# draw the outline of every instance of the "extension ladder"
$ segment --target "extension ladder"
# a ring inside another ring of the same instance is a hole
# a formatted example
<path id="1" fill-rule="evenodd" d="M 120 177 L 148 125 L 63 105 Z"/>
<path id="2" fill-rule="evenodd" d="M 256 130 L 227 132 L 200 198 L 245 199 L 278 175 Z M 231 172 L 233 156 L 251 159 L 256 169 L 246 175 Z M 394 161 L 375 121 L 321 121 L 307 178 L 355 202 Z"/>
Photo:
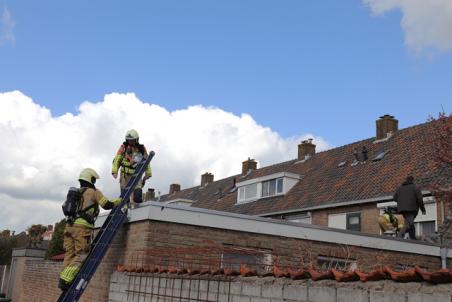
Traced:
<path id="1" fill-rule="evenodd" d="M 128 203 L 134 188 L 138 183 L 147 166 L 155 154 L 152 150 L 149 155 L 140 162 L 135 169 L 135 172 L 120 195 L 121 200 L 120 204 L 114 207 L 110 212 L 95 238 L 92 244 L 90 252 L 68 290 L 62 293 L 57 302 L 74 302 L 79 300 L 107 251 L 115 235 L 122 225 L 127 219 L 127 209 L 123 207 Z"/>

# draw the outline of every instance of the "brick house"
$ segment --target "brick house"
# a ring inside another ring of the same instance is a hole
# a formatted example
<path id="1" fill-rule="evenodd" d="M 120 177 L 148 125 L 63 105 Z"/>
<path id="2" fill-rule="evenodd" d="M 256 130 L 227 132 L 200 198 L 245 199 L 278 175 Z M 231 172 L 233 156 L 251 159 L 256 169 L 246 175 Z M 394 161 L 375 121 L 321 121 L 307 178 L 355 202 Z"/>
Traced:
<path id="1" fill-rule="evenodd" d="M 418 229 L 426 234 L 433 222 L 435 229 L 444 217 L 442 207 L 435 202 L 427 188 L 430 183 L 450 182 L 435 171 L 428 145 L 422 142 L 432 133 L 431 123 L 427 123 L 398 131 L 397 122 L 393 117 L 385 116 L 377 121 L 377 137 L 315 154 L 315 145 L 310 140 L 300 143 L 297 159 L 257 169 L 257 161 L 250 159 L 244 161 L 241 174 L 215 181 L 212 173 L 202 174 L 200 186 L 182 190 L 179 184 L 171 184 L 169 194 L 157 198 L 161 202 L 145 202 L 128 212 L 128 221 L 118 233 L 80 301 L 225 301 L 260 301 L 264 302 L 285 301 L 308 301 L 312 302 L 339 301 L 450 301 L 452 284 L 452 251 L 431 243 L 380 236 L 377 221 L 380 208 L 390 202 L 395 188 L 411 173 L 422 188 L 428 214 L 419 221 Z M 12 295 L 15 301 L 55 301 L 60 293 L 57 287 L 58 274 L 63 263 L 30 258 L 26 252 L 16 251 L 20 274 L 16 274 Z M 379 271 L 377 282 L 363 283 L 358 271 L 367 276 Z M 155 200 L 155 192 L 151 189 L 145 195 L 145 200 Z M 301 281 L 291 275 L 309 269 Z M 445 284 L 438 285 L 431 281 L 435 273 Z M 100 227 L 107 217 L 104 213 L 96 222 L 96 228 Z M 401 279 L 400 275 L 409 271 L 411 280 Z M 417 281 L 406 285 L 394 282 Z M 244 268 L 256 274 L 251 278 Z M 235 270 L 240 276 L 226 274 Z M 415 271 L 420 268 L 432 274 Z M 347 273 L 351 279 L 340 279 Z"/>
<path id="2" fill-rule="evenodd" d="M 414 176 L 415 182 L 422 190 L 427 214 L 416 217 L 416 231 L 418 236 L 430 235 L 436 231 L 450 209 L 436 202 L 428 188 L 433 184 L 450 184 L 450 172 L 442 173 L 436 169 L 432 154 L 432 146 L 427 141 L 432 137 L 434 129 L 431 122 L 426 123 L 399 130 L 397 119 L 389 115 L 385 115 L 376 120 L 376 136 L 322 152 L 316 153 L 316 147 L 311 140 L 303 141 L 298 147 L 298 157 L 292 160 L 257 169 L 257 162 L 251 158 L 243 162 L 241 174 L 214 181 L 214 175 L 210 173 L 202 174 L 200 186 L 181 190 L 178 184 L 171 185 L 169 194 L 161 196 L 160 201 L 229 212 L 301 222 L 380 235 L 377 219 L 385 206 L 394 205 L 393 196 L 396 189 L 405 179 L 408 174 Z"/>

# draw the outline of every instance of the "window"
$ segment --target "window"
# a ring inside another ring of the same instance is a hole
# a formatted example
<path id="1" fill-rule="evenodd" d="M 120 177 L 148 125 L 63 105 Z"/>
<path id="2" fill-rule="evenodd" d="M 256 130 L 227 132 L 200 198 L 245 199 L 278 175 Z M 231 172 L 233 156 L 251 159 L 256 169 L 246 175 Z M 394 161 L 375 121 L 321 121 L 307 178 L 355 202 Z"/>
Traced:
<path id="1" fill-rule="evenodd" d="M 267 181 L 262 182 L 262 197 L 265 197 L 272 196 L 283 193 L 283 178 L 276 178 L 278 179 L 274 179 Z"/>
<path id="2" fill-rule="evenodd" d="M 286 216 L 285 219 L 288 221 L 293 222 L 297 222 L 311 224 L 311 216 L 309 212 L 307 213 L 303 213 L 295 215 Z"/>
<path id="3" fill-rule="evenodd" d="M 435 232 L 435 221 L 425 221 L 423 222 L 419 222 L 415 224 L 416 233 L 418 233 L 416 235 L 420 236 L 424 235 L 426 236 L 430 236 L 434 234 Z"/>
<path id="4" fill-rule="evenodd" d="M 355 212 L 353 213 L 328 214 L 328 227 L 348 230 L 357 231 L 361 231 L 361 217 L 360 212 Z"/>
<path id="5" fill-rule="evenodd" d="M 239 192 L 238 197 L 239 201 L 245 201 L 255 199 L 257 198 L 257 184 L 251 184 L 239 188 Z"/>
<path id="6" fill-rule="evenodd" d="M 349 230 L 357 231 L 361 231 L 361 223 L 360 214 L 359 212 L 357 213 L 347 213 L 346 216 L 347 221 L 346 225 L 346 229 Z"/>
<path id="7" fill-rule="evenodd" d="M 293 188 L 303 177 L 302 175 L 286 172 L 280 172 L 260 177 L 242 181 L 236 183 L 238 193 L 237 196 L 237 204 L 248 202 L 252 202 L 262 198 L 277 196 L 285 194 Z"/>
<path id="8" fill-rule="evenodd" d="M 378 155 L 377 153 L 377 156 L 372 160 L 374 161 L 378 161 L 382 160 L 389 151 L 381 151 L 381 153 L 380 151 Z"/>
<path id="9" fill-rule="evenodd" d="M 338 166 L 338 167 L 342 167 L 346 165 L 347 161 L 343 161 L 339 163 Z"/>

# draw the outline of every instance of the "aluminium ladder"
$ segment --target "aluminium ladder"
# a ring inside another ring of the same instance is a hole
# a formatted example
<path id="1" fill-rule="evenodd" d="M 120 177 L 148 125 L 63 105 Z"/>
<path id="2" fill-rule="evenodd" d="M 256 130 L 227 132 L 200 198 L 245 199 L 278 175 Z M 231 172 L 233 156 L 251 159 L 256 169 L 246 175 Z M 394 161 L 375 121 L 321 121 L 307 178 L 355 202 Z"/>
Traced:
<path id="1" fill-rule="evenodd" d="M 87 257 L 68 290 L 62 293 L 57 301 L 60 302 L 75 302 L 79 300 L 107 251 L 115 235 L 127 218 L 127 209 L 124 207 L 128 202 L 134 188 L 138 183 L 147 166 L 155 154 L 152 150 L 149 155 L 140 162 L 135 169 L 135 172 L 120 195 L 121 200 L 120 204 L 114 207 L 110 212 L 95 238 L 92 244 L 91 249 Z"/>

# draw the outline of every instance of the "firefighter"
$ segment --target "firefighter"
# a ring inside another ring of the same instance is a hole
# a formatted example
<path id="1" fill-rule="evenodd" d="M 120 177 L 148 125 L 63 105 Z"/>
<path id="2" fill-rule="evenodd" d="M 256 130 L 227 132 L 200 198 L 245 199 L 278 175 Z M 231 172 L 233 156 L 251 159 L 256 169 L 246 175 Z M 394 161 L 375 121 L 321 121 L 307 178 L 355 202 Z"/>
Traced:
<path id="1" fill-rule="evenodd" d="M 148 156 L 146 149 L 143 145 L 139 143 L 139 136 L 137 130 L 131 129 L 125 134 L 125 140 L 120 147 L 113 161 L 111 175 L 116 179 L 118 176 L 118 171 L 120 168 L 120 178 L 119 180 L 121 192 L 122 193 L 133 174 L 138 163 L 144 158 Z M 135 186 L 131 199 L 136 203 L 141 203 L 143 199 L 142 187 L 146 180 L 152 176 L 150 164 L 145 169 L 145 174 L 142 181 Z"/>
<path id="2" fill-rule="evenodd" d="M 63 245 L 65 253 L 63 268 L 60 274 L 59 287 L 63 291 L 67 290 L 74 279 L 89 251 L 91 235 L 95 220 L 99 213 L 99 206 L 107 210 L 111 209 L 120 203 L 120 198 L 109 200 L 95 186 L 96 179 L 99 179 L 99 175 L 92 168 L 87 168 L 82 170 L 79 177 L 80 189 L 70 188 L 66 201 L 63 205 L 63 210 L 66 216 L 66 224 L 64 232 L 64 241 Z M 78 210 L 71 210 L 69 215 L 66 208 Z"/>
<path id="3" fill-rule="evenodd" d="M 384 209 L 384 213 L 378 217 L 378 222 L 382 233 L 386 235 L 397 235 L 398 232 L 403 228 L 404 224 L 404 219 L 402 215 L 396 214 L 398 208 L 389 206 Z"/>

